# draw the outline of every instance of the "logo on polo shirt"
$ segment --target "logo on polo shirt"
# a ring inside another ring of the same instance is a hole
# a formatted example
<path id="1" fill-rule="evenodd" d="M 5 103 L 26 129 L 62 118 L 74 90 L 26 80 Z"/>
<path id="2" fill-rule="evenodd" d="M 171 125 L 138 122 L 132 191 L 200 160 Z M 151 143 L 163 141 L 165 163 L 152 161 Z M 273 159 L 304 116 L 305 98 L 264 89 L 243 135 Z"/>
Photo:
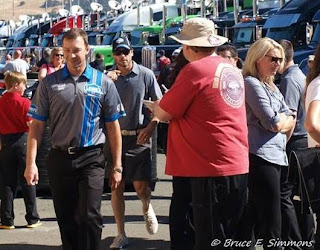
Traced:
<path id="1" fill-rule="evenodd" d="M 67 84 L 62 83 L 64 84 L 57 83 L 59 84 L 53 84 L 51 85 L 51 89 L 54 91 L 60 91 L 65 89 L 66 85 Z"/>
<path id="2" fill-rule="evenodd" d="M 124 107 L 122 103 L 120 104 L 118 104 L 117 107 L 117 112 L 121 112 L 124 111 Z"/>
<path id="3" fill-rule="evenodd" d="M 38 113 L 38 109 L 36 105 L 34 104 L 32 104 L 29 108 L 28 113 L 33 114 L 37 114 Z"/>
<path id="4" fill-rule="evenodd" d="M 84 90 L 85 94 L 91 96 L 95 97 L 99 97 L 104 94 L 103 93 L 103 92 L 101 87 L 97 85 L 91 84 L 93 85 L 85 85 Z"/>
<path id="5" fill-rule="evenodd" d="M 231 64 L 222 63 L 217 67 L 221 69 L 217 70 L 220 74 L 220 84 L 219 82 L 220 89 L 220 93 L 225 103 L 234 108 L 238 108 L 243 105 L 244 99 L 244 81 L 242 76 L 239 70 L 234 68 Z"/>

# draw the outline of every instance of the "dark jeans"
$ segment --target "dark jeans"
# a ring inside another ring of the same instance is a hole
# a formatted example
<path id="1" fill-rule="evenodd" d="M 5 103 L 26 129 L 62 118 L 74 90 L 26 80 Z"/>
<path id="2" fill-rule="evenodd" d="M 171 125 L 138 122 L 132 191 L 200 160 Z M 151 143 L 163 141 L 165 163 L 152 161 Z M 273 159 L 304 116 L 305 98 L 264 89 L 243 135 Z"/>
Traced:
<path id="1" fill-rule="evenodd" d="M 281 238 L 281 220 L 280 197 L 280 166 L 269 162 L 253 154 L 249 154 L 249 159 L 250 163 L 248 183 L 249 192 L 248 203 L 246 209 L 245 215 L 242 219 L 241 227 L 242 227 L 240 238 L 243 240 L 251 240 L 255 237 L 256 240 L 263 240 L 264 248 L 267 249 L 281 249 L 281 247 L 275 247 L 271 245 L 267 246 L 270 240 L 276 240 Z"/>
<path id="2" fill-rule="evenodd" d="M 160 122 L 158 125 L 158 147 L 162 148 L 165 154 L 167 153 L 167 145 L 168 129 L 169 124 L 167 123 Z"/>
<path id="3" fill-rule="evenodd" d="M 4 136 L 1 136 L 2 146 L 0 160 L 1 158 L 0 170 L 1 180 L 1 224 L 10 226 L 14 224 L 14 220 L 13 201 L 16 193 L 18 182 L 20 183 L 26 209 L 26 213 L 25 218 L 28 224 L 36 223 L 40 219 L 37 212 L 36 201 L 36 186 L 28 186 L 24 177 L 24 173 L 26 162 L 26 149 L 27 133 L 23 133 L 21 134 L 12 134 Z"/>
<path id="4" fill-rule="evenodd" d="M 296 241 L 296 242 L 307 239 L 302 238 L 300 231 L 299 225 L 295 208 L 292 199 L 292 194 L 294 186 L 294 180 L 288 179 L 288 166 L 281 166 L 281 176 L 280 180 L 281 186 L 281 206 L 282 226 L 282 230 L 281 234 L 282 240 L 287 241 Z M 286 148 L 288 159 L 290 159 L 290 155 L 291 151 L 299 150 L 307 147 L 307 138 L 299 136 L 292 136 L 288 142 Z M 301 247 L 288 246 L 284 249 L 301 249 Z"/>
<path id="5" fill-rule="evenodd" d="M 105 169 L 104 171 L 105 159 L 101 148 L 96 148 L 88 151 L 72 155 L 53 149 L 49 153 L 48 161 L 49 179 L 52 191 L 54 206 L 61 235 L 64 250 L 98 250 L 100 246 L 101 236 L 103 224 L 102 217 L 100 212 L 104 181 Z"/>
<path id="6" fill-rule="evenodd" d="M 195 231 L 195 243 L 194 250 L 221 249 L 233 249 L 225 245 L 226 239 L 235 239 L 239 224 L 240 219 L 244 210 L 247 199 L 247 174 L 242 175 L 238 175 L 221 177 L 194 177 L 190 178 L 192 197 L 192 201 Z M 221 244 L 216 244 L 218 239 Z"/>
<path id="7" fill-rule="evenodd" d="M 194 245 L 195 232 L 194 231 L 192 209 L 191 205 L 192 199 L 191 193 L 190 178 L 188 177 L 173 177 L 172 183 L 173 185 L 173 192 L 171 200 L 169 218 L 170 237 L 171 243 L 171 250 L 192 250 Z"/>

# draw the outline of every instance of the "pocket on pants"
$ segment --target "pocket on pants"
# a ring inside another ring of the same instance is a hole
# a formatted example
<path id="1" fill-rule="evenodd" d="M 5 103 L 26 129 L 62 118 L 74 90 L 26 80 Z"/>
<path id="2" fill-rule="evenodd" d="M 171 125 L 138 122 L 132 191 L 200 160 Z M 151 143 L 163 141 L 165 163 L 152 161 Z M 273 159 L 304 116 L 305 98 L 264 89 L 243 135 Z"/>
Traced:
<path id="1" fill-rule="evenodd" d="M 95 165 L 99 166 L 100 165 L 104 165 L 104 155 L 102 154 L 102 150 L 101 148 L 97 148 L 88 151 L 76 158 L 77 159 L 72 160 L 72 167 L 74 170 L 79 169 L 85 168 L 91 166 L 91 165 Z"/>
<path id="2" fill-rule="evenodd" d="M 86 152 L 82 155 L 72 161 L 72 166 L 73 170 L 78 176 L 80 182 L 85 181 L 87 184 L 89 189 L 94 189 L 98 190 L 103 188 L 105 173 L 104 164 L 105 166 L 105 158 L 100 148 L 97 148 Z"/>

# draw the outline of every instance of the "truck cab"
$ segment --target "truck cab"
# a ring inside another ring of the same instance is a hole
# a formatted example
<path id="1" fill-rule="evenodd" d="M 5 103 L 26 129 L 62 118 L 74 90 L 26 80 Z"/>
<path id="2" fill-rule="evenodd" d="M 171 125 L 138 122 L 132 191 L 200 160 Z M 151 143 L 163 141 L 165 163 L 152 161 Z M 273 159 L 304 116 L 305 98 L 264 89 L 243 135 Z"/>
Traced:
<path id="1" fill-rule="evenodd" d="M 316 12 L 320 7 L 320 0 L 308 1 L 310 0 L 291 0 L 284 5 L 277 13 L 269 18 L 266 22 L 263 28 L 268 30 L 266 36 L 271 38 L 275 40 L 284 39 L 291 41 L 295 49 L 302 49 L 307 47 L 307 41 L 306 28 L 309 23 L 311 23 L 313 17 Z"/>
<path id="2" fill-rule="evenodd" d="M 310 27 L 312 27 L 312 35 L 311 40 L 305 49 L 297 51 L 295 51 L 294 58 L 295 62 L 297 62 L 301 65 L 298 66 L 304 71 L 302 72 L 306 72 L 308 57 L 309 55 L 313 55 L 320 42 L 320 10 L 318 10 L 314 16 Z"/>
<path id="3" fill-rule="evenodd" d="M 248 16 L 243 17 L 240 22 L 233 26 L 234 30 L 234 35 L 232 41 L 233 44 L 238 48 L 244 47 L 248 47 L 258 39 L 265 36 L 267 31 L 267 30 L 262 28 L 268 18 L 274 14 L 280 9 L 278 8 L 273 8 L 275 9 L 270 9 L 267 11 L 252 17 Z"/>
<path id="4" fill-rule="evenodd" d="M 88 33 L 88 41 L 90 46 L 97 45 L 101 45 L 103 40 L 104 35 L 103 35 L 102 31 L 98 30 L 94 30 L 86 32 Z"/>
<path id="5" fill-rule="evenodd" d="M 151 27 L 150 23 L 159 21 L 162 19 L 164 6 L 166 6 L 168 18 L 179 16 L 179 12 L 178 8 L 176 4 L 168 3 L 162 3 L 160 4 L 153 4 L 148 6 L 144 6 L 124 13 L 118 16 L 108 27 L 104 33 L 104 37 L 101 45 L 91 46 L 89 56 L 89 61 L 94 60 L 95 54 L 99 52 L 103 55 L 106 67 L 110 67 L 113 65 L 112 48 L 112 41 L 121 35 L 126 34 L 130 39 L 130 32 L 136 29 L 142 28 L 146 26 Z M 139 64 L 141 60 L 141 51 L 142 45 L 138 45 L 140 46 L 134 48 L 135 51 L 134 56 L 134 61 L 135 59 Z M 140 18 L 138 21 L 138 9 Z M 137 31 L 138 34 L 140 31 Z"/>
<path id="6" fill-rule="evenodd" d="M 159 45 L 160 43 L 160 36 L 163 30 L 163 27 L 159 25 L 153 25 L 155 26 L 138 27 L 134 29 L 134 30 L 130 32 L 130 37 L 131 45 L 134 46 L 152 45 Z"/>

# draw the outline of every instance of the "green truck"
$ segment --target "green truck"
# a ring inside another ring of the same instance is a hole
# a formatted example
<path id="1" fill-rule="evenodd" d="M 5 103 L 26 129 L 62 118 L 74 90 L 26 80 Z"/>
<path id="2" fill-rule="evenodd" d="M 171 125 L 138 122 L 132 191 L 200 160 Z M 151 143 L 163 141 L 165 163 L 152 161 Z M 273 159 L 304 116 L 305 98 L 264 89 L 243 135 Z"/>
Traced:
<path id="1" fill-rule="evenodd" d="M 175 40 L 168 39 L 168 36 L 178 33 L 183 24 L 183 17 L 179 16 L 178 17 L 174 17 L 166 19 L 166 25 L 165 32 L 163 32 L 163 28 L 162 21 L 160 21 L 155 24 L 151 26 L 139 26 L 135 27 L 132 31 L 112 32 L 109 30 L 105 31 L 105 33 L 101 46 L 91 46 L 91 50 L 89 56 L 90 61 L 94 60 L 95 54 L 99 53 L 103 55 L 106 68 L 109 68 L 113 66 L 112 47 L 111 45 L 113 40 L 117 37 L 124 34 L 127 35 L 131 42 L 131 44 L 134 50 L 134 59 L 137 63 L 141 63 L 141 56 L 142 48 L 147 45 L 155 46 L 157 50 L 162 49 L 166 51 L 167 56 L 170 56 L 174 49 L 175 49 L 181 46 L 174 41 Z M 188 15 L 186 19 L 197 17 L 199 15 Z"/>

